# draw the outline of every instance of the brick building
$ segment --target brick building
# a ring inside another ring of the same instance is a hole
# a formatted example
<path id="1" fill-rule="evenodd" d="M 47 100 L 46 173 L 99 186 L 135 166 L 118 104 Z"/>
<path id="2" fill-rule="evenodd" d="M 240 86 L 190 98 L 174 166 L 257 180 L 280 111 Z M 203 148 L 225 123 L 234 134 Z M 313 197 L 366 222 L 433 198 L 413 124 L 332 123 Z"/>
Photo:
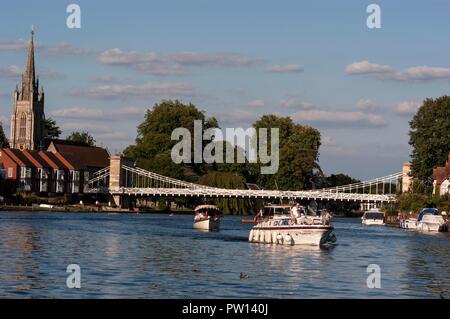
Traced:
<path id="1" fill-rule="evenodd" d="M 434 182 L 433 185 L 434 186 L 433 190 L 433 194 L 440 194 L 441 196 L 450 193 L 450 154 L 449 152 L 448 157 L 448 158 L 444 166 L 440 167 L 436 167 L 433 171 Z"/>

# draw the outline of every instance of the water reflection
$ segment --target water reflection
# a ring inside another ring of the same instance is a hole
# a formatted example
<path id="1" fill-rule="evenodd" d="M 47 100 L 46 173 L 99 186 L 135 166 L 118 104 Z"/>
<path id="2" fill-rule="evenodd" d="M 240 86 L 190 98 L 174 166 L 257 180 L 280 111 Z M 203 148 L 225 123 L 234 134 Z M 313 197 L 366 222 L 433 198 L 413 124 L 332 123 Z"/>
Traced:
<path id="1" fill-rule="evenodd" d="M 437 297 L 441 294 L 448 294 L 450 283 L 448 273 L 450 256 L 448 235 L 427 236 L 386 227 L 362 227 L 358 219 L 335 219 L 337 245 L 326 248 L 311 246 L 285 246 L 247 243 L 249 225 L 241 224 L 238 217 L 228 217 L 223 220 L 220 232 L 199 232 L 192 229 L 192 216 L 75 214 L 17 213 L 1 213 L 0 218 L 0 296 L 13 297 L 36 297 L 91 298 L 108 297 L 167 298 L 217 298 L 268 297 L 272 298 L 397 297 Z M 70 290 L 65 285 L 67 264 L 78 263 L 82 270 L 82 289 Z M 372 263 L 380 264 L 382 274 L 382 289 L 372 290 L 366 287 L 366 267 Z M 247 280 L 241 280 L 240 273 L 248 275 Z"/>

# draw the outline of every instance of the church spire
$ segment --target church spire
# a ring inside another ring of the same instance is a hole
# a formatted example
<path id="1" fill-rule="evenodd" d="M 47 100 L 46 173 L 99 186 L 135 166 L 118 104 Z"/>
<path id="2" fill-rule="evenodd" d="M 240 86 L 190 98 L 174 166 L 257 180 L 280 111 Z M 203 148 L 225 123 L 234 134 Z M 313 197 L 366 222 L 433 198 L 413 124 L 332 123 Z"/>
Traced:
<path id="1" fill-rule="evenodd" d="M 35 80 L 36 77 L 35 72 L 34 49 L 34 27 L 32 27 L 31 35 L 29 44 L 28 53 L 27 63 L 26 68 L 24 74 L 24 98 L 26 99 L 30 99 L 31 97 L 31 93 L 35 91 L 35 87 L 36 83 Z"/>

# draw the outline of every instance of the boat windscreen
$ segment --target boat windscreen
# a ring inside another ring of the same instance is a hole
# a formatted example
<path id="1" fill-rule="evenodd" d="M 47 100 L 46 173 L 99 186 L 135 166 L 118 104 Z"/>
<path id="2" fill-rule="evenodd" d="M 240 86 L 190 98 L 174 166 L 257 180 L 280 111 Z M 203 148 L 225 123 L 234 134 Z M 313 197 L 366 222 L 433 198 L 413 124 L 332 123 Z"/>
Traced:
<path id="1" fill-rule="evenodd" d="M 367 212 L 364 214 L 364 218 L 367 219 L 384 219 L 384 213 L 380 212 Z"/>

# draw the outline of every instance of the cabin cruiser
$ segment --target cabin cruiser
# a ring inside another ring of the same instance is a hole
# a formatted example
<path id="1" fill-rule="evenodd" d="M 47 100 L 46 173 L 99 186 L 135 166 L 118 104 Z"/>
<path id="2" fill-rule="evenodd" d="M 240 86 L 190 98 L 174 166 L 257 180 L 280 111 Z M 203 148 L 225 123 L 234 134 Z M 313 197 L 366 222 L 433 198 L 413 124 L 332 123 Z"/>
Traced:
<path id="1" fill-rule="evenodd" d="M 217 206 L 213 205 L 200 205 L 195 208 L 195 212 L 193 228 L 203 230 L 219 230 L 220 222 L 220 210 Z"/>
<path id="2" fill-rule="evenodd" d="M 404 229 L 412 229 L 423 232 L 444 232 L 448 231 L 448 227 L 443 217 L 436 208 L 424 208 L 419 214 L 417 220 L 412 218 L 407 219 L 400 221 L 400 227 Z"/>
<path id="3" fill-rule="evenodd" d="M 444 232 L 449 230 L 443 217 L 436 208 L 424 208 L 419 214 L 417 222 L 417 230 L 424 232 L 435 232 L 440 231 Z"/>
<path id="4" fill-rule="evenodd" d="M 330 225 L 331 215 L 327 212 L 323 212 L 320 216 L 316 215 L 307 215 L 307 209 L 297 204 L 296 206 L 282 205 L 272 205 L 266 206 L 258 213 L 253 221 L 255 225 L 250 232 L 249 237 L 249 242 L 256 243 L 292 245 L 322 245 L 336 241 L 336 237 L 332 232 L 334 227 Z"/>
<path id="5" fill-rule="evenodd" d="M 371 209 L 373 210 L 366 211 L 361 218 L 362 222 L 362 224 L 367 225 L 385 225 L 384 214 L 384 213 L 379 211 L 375 209 Z"/>

